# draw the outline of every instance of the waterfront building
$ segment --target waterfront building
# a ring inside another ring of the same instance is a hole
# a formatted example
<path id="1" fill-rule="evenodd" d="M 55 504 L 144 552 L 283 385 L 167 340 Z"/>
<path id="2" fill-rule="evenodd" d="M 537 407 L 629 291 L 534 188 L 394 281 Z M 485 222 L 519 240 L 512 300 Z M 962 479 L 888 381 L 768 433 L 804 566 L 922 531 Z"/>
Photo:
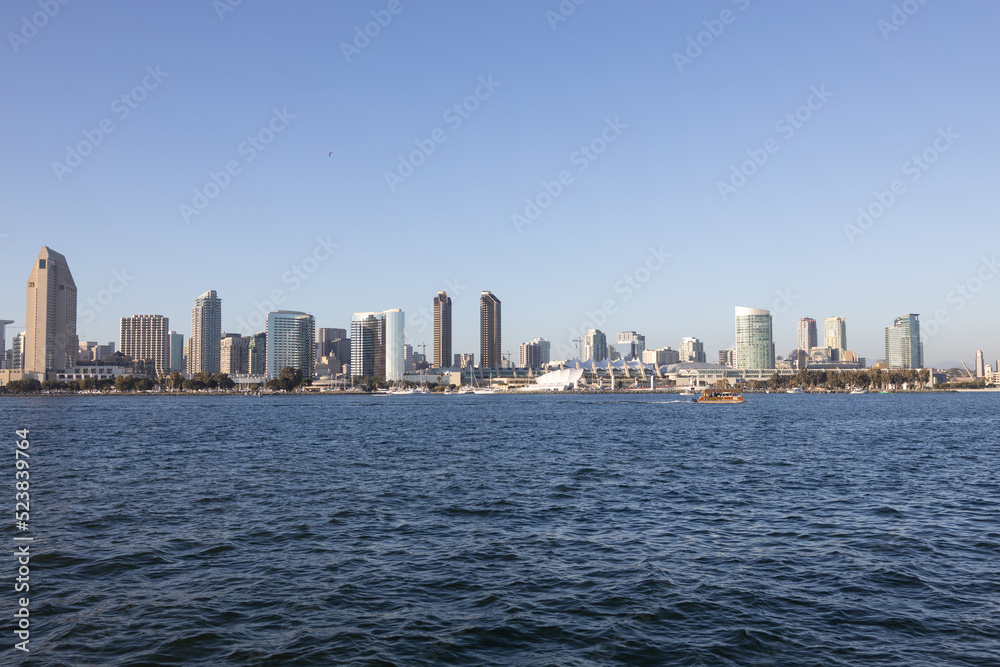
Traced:
<path id="1" fill-rule="evenodd" d="M 314 346 L 315 338 L 315 320 L 312 315 L 298 311 L 279 310 L 274 312 L 269 312 L 267 318 L 266 345 L 266 376 L 268 380 L 278 378 L 285 367 L 290 367 L 301 372 L 303 379 L 309 379 L 314 376 L 315 364 Z"/>
<path id="2" fill-rule="evenodd" d="M 735 322 L 736 344 L 734 348 L 734 362 L 735 368 L 740 370 L 771 369 L 775 368 L 775 356 L 772 332 L 772 318 L 768 310 L 736 306 L 735 311 Z"/>
<path id="3" fill-rule="evenodd" d="M 808 354 L 811 349 L 818 346 L 817 333 L 817 325 L 815 319 L 811 318 L 801 318 L 798 323 L 798 349 Z"/>
<path id="4" fill-rule="evenodd" d="M 589 329 L 584 338 L 584 347 L 583 360 L 599 362 L 606 360 L 608 357 L 608 351 L 606 337 L 604 333 L 597 329 Z"/>
<path id="5" fill-rule="evenodd" d="M 694 337 L 683 337 L 678 353 L 681 363 L 687 362 L 706 363 L 706 358 L 703 342 Z"/>
<path id="6" fill-rule="evenodd" d="M 489 291 L 481 291 L 481 312 L 480 316 L 481 334 L 480 357 L 480 368 L 490 368 L 495 369 L 501 367 L 503 356 L 501 350 L 501 301 Z"/>
<path id="7" fill-rule="evenodd" d="M 22 354 L 25 373 L 43 374 L 51 370 L 61 370 L 75 365 L 78 348 L 78 341 L 76 329 L 77 305 L 77 289 L 65 257 L 46 246 L 41 249 L 27 281 L 26 322 L 24 345 Z"/>
<path id="8" fill-rule="evenodd" d="M 522 344 L 519 350 L 519 367 L 536 369 L 542 368 L 550 362 L 551 352 L 551 346 L 550 341 L 542 338 L 538 338 Z"/>
<path id="9" fill-rule="evenodd" d="M 433 353 L 434 367 L 448 367 L 452 359 L 452 301 L 445 291 L 439 291 L 433 301 L 434 311 L 434 344 Z"/>
<path id="10" fill-rule="evenodd" d="M 184 338 L 183 334 L 173 331 L 168 331 L 168 338 L 169 355 L 168 368 L 170 372 L 175 372 L 184 373 L 186 369 L 184 357 Z"/>
<path id="11" fill-rule="evenodd" d="M 249 336 L 248 351 L 248 374 L 252 376 L 262 376 L 266 375 L 266 346 L 267 336 L 266 332 L 259 332 Z"/>
<path id="12" fill-rule="evenodd" d="M 366 377 L 370 376 L 390 382 L 402 380 L 405 372 L 404 312 L 398 309 L 379 312 L 361 312 L 353 314 L 351 324 L 351 373 L 355 376 Z M 416 367 L 418 355 L 414 354 L 413 359 Z"/>
<path id="13" fill-rule="evenodd" d="M 169 319 L 160 315 L 134 315 L 120 319 L 120 327 L 119 348 L 122 353 L 134 361 L 145 361 L 148 367 L 151 363 L 156 375 L 166 375 L 169 371 L 169 361 L 170 351 L 168 334 L 169 328 Z"/>
<path id="14" fill-rule="evenodd" d="M 923 369 L 923 347 L 920 338 L 918 314 L 907 314 L 909 315 L 894 318 L 894 326 L 885 328 L 886 368 L 891 369 Z"/>
<path id="15" fill-rule="evenodd" d="M 824 320 L 824 346 L 839 351 L 847 351 L 847 338 L 845 317 L 837 317 L 829 317 Z"/>
<path id="16" fill-rule="evenodd" d="M 4 320 L 0 319 L 0 370 L 7 367 L 5 356 L 6 356 L 6 338 L 5 327 L 15 322 L 12 320 Z"/>
<path id="17" fill-rule="evenodd" d="M 201 372 L 215 373 L 220 372 L 221 364 L 221 338 L 222 334 L 221 317 L 221 301 L 215 290 L 209 290 L 198 297 L 192 310 L 192 333 L 188 345 L 188 373 L 192 375 Z"/>
<path id="18" fill-rule="evenodd" d="M 225 333 L 220 342 L 220 364 L 221 372 L 233 376 L 249 374 L 250 337 L 244 337 L 237 333 Z"/>
<path id="19" fill-rule="evenodd" d="M 979 349 L 976 354 L 976 378 L 984 378 L 987 376 L 986 372 L 983 351 Z"/>

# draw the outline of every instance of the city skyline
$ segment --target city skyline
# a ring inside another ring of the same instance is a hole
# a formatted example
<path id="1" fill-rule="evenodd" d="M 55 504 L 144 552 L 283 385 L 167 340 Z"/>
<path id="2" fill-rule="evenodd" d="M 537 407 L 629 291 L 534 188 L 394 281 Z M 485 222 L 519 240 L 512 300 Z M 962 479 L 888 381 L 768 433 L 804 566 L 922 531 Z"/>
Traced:
<path id="1" fill-rule="evenodd" d="M 246 334 L 262 330 L 267 311 L 288 308 L 312 312 L 321 324 L 346 326 L 354 310 L 389 302 L 414 316 L 407 343 L 432 345 L 432 317 L 416 318 L 439 290 L 453 298 L 454 351 L 475 351 L 478 290 L 489 288 L 508 302 L 505 354 L 541 335 L 559 350 L 592 329 L 641 331 L 658 348 L 697 335 L 710 355 L 733 344 L 729 308 L 741 302 L 773 311 L 775 348 L 782 356 L 797 347 L 794 324 L 801 317 L 843 316 L 850 323 L 850 348 L 869 359 L 881 358 L 886 313 L 922 313 L 928 364 L 967 360 L 1000 328 L 998 264 L 991 249 L 997 206 L 989 194 L 1000 133 L 990 113 L 998 98 L 991 66 L 1000 50 L 990 29 L 1000 17 L 996 3 L 969 2 L 957 13 L 930 2 L 891 32 L 878 26 L 892 15 L 892 2 L 778 7 L 760 4 L 606 6 L 588 3 L 554 26 L 537 4 L 408 6 L 370 45 L 348 58 L 342 48 L 380 7 L 306 2 L 281 8 L 243 4 L 221 18 L 210 7 L 121 6 L 62 11 L 25 44 L 9 45 L 8 88 L 26 103 L 10 109 L 3 164 L 5 221 L 0 227 L 0 285 L 0 318 L 15 320 L 8 338 L 21 330 L 23 257 L 50 243 L 70 258 L 79 292 L 79 335 L 90 340 L 114 340 L 120 316 L 154 312 L 183 323 L 192 297 L 213 286 L 226 299 L 222 329 Z M 15 3 L 0 7 L 0 21 L 16 34 L 27 11 Z M 717 36 L 704 32 L 723 8 L 735 19 Z M 429 34 L 448 46 L 439 53 L 419 48 Z M 944 252 L 960 239 L 981 239 L 966 252 Z M 368 254 L 372 229 L 381 230 L 378 260 Z M 276 63 L 254 44 L 273 44 L 284 56 Z M 162 36 L 173 32 L 190 36 L 186 46 Z M 137 254 L 155 234 L 157 253 Z"/>

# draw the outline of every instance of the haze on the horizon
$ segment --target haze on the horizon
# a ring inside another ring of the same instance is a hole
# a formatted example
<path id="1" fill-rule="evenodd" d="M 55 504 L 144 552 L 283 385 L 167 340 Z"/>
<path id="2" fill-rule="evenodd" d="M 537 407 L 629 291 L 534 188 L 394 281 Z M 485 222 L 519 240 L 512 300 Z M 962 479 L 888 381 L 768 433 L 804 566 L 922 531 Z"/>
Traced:
<path id="1" fill-rule="evenodd" d="M 223 329 L 237 332 L 278 290 L 283 308 L 313 312 L 320 327 L 348 327 L 352 312 L 403 308 L 409 343 L 433 343 L 428 313 L 438 289 L 453 296 L 454 352 L 478 352 L 478 294 L 489 289 L 503 301 L 503 350 L 540 336 L 564 345 L 594 323 L 609 334 L 630 329 L 645 334 L 648 348 L 677 347 L 685 335 L 703 339 L 709 359 L 733 342 L 734 305 L 772 309 L 778 355 L 793 349 L 798 318 L 846 317 L 849 347 L 872 362 L 884 356 L 883 331 L 897 315 L 921 313 L 927 365 L 972 357 L 982 347 L 988 361 L 1000 357 L 997 264 L 998 89 L 1000 5 L 990 2 L 909 2 L 771 3 L 749 0 L 698 3 L 513 1 L 501 3 L 374 1 L 347 3 L 67 3 L 42 21 L 39 1 L 15 0 L 0 7 L 2 79 L 7 99 L 0 165 L 0 319 L 15 319 L 7 338 L 24 324 L 25 282 L 41 245 L 65 254 L 79 290 L 81 340 L 117 341 L 120 316 L 160 313 L 187 337 L 194 298 L 211 288 L 223 299 Z M 124 271 L 126 283 L 101 310 L 84 311 L 116 277 Z M 385 22 L 367 42 L 356 35 L 377 18 Z M 82 143 L 92 149 L 77 162 L 66 150 Z M 423 145 L 412 172 L 399 162 Z M 883 214 L 859 224 L 859 207 Z M 732 170 L 753 159 L 744 182 Z M 525 199 L 548 205 L 534 216 Z M 928 335 L 936 311 L 947 320 Z M 579 152 L 593 141 L 601 154 Z"/>

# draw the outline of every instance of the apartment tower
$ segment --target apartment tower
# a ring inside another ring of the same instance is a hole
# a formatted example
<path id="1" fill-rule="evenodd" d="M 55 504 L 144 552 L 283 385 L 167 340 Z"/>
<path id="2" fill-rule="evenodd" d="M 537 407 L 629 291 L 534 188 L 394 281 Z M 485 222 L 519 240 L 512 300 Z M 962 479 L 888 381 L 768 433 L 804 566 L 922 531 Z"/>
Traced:
<path id="1" fill-rule="evenodd" d="M 775 356 L 772 332 L 772 318 L 768 310 L 737 306 L 735 310 L 735 320 L 736 344 L 734 350 L 734 367 L 741 370 L 768 369 L 775 369 Z"/>
<path id="2" fill-rule="evenodd" d="M 501 343 L 501 301 L 489 291 L 481 291 L 481 315 L 480 319 L 481 329 L 480 368 L 488 368 L 493 369 L 501 367 L 502 360 Z"/>
<path id="3" fill-rule="evenodd" d="M 452 360 L 452 301 L 445 291 L 439 291 L 433 302 L 434 308 L 434 367 L 448 367 Z"/>
<path id="4" fill-rule="evenodd" d="M 215 290 L 209 290 L 197 298 L 192 313 L 192 332 L 188 345 L 188 371 L 191 375 L 201 372 L 218 373 L 221 368 L 221 338 L 222 334 L 221 319 L 221 301 Z"/>
<path id="5" fill-rule="evenodd" d="M 169 320 L 161 315 L 135 315 L 120 319 L 120 329 L 119 348 L 121 352 L 129 357 L 134 361 L 144 361 L 152 363 L 157 375 L 164 375 L 170 372 L 170 349 Z"/>

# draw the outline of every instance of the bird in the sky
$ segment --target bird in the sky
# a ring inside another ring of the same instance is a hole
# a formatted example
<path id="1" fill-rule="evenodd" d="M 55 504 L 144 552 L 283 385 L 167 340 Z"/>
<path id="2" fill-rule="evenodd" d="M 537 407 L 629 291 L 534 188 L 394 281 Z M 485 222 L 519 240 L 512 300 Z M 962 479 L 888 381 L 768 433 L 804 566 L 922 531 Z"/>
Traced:
<path id="1" fill-rule="evenodd" d="M 328 155 L 332 157 L 332 150 Z"/>

